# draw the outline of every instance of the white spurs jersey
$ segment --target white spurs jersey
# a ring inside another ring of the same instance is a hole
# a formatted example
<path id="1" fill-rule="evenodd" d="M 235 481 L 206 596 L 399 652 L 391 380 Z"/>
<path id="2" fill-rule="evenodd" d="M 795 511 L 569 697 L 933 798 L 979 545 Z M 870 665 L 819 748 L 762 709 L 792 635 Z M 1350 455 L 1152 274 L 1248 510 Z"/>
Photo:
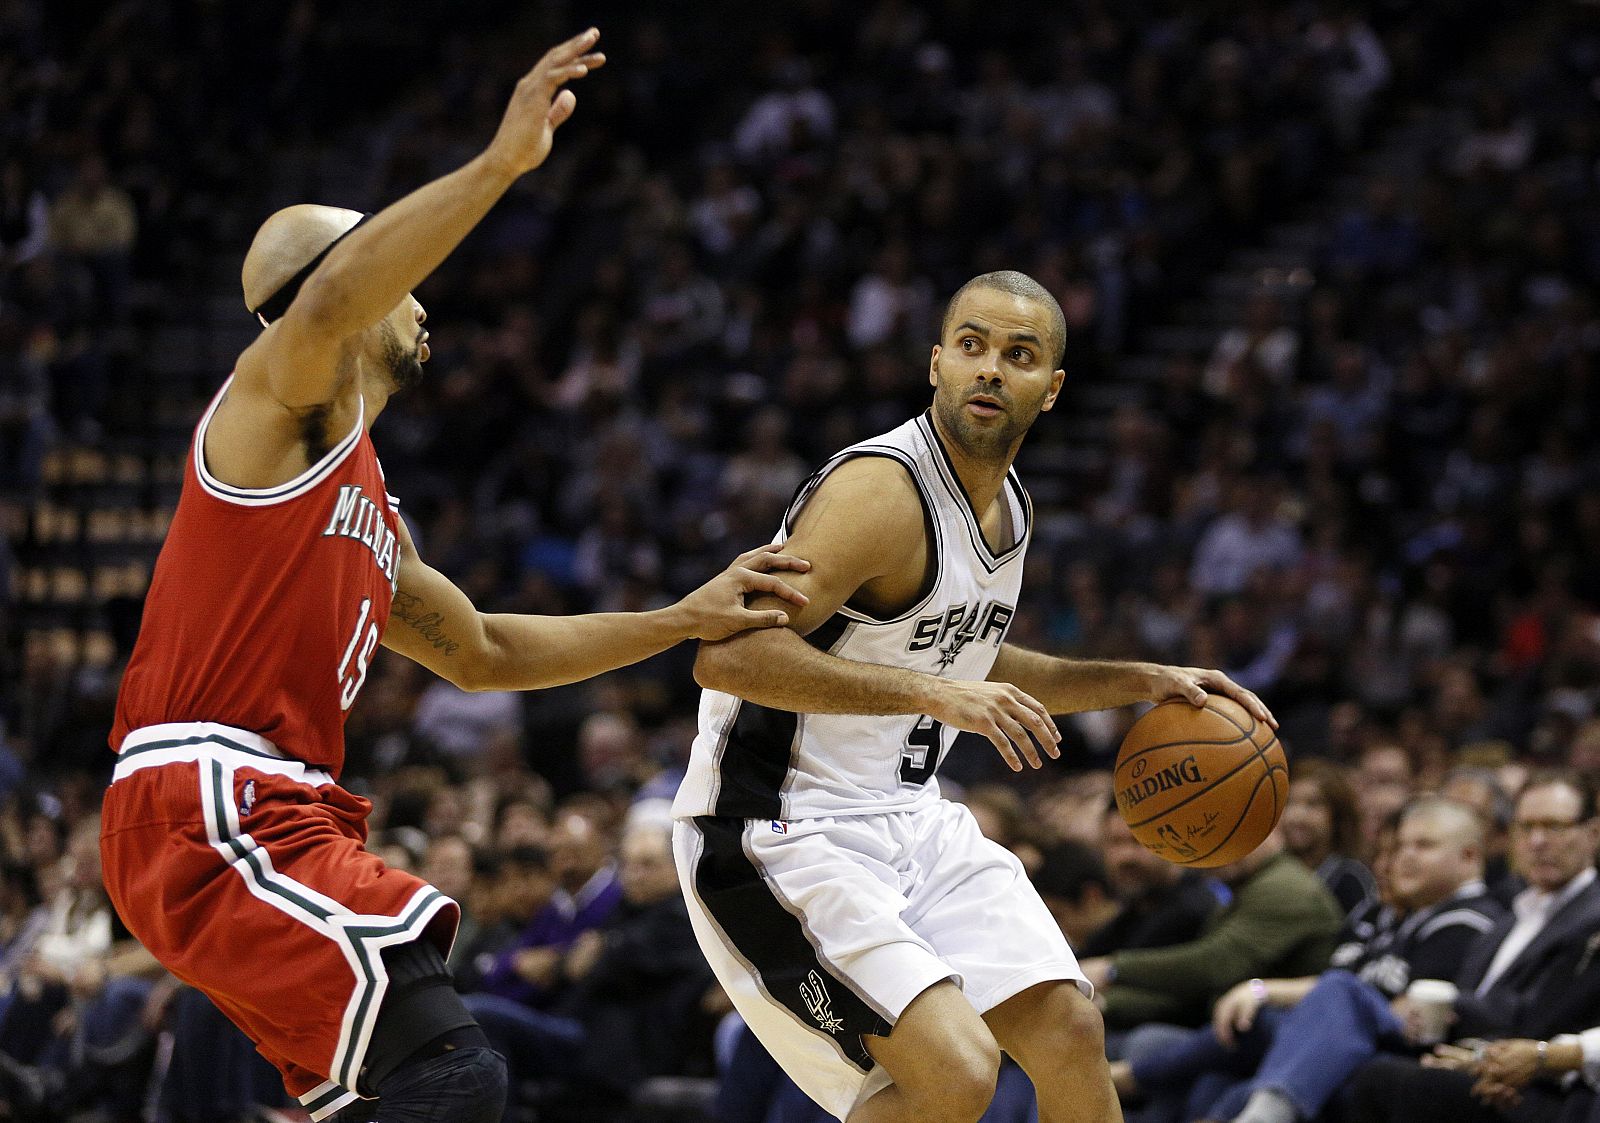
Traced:
<path id="1" fill-rule="evenodd" d="M 712 816 L 780 820 L 902 811 L 925 805 L 940 797 L 934 773 L 959 731 L 927 717 L 800 714 L 763 707 L 722 692 L 705 690 L 700 705 L 698 731 L 687 772 L 673 808 L 677 817 Z M 892 431 L 839 452 L 801 487 L 785 516 L 778 541 L 786 541 L 800 510 L 824 478 L 848 458 L 880 455 L 901 462 L 915 481 L 932 528 L 937 571 L 930 590 L 915 606 L 889 620 L 878 620 L 846 606 L 805 638 L 815 647 L 851 661 L 902 667 L 952 679 L 985 680 L 1015 612 L 1032 521 L 1032 504 L 1013 470 L 1000 493 L 1009 513 L 1010 547 L 996 553 L 987 546 L 977 517 L 927 412 Z"/>

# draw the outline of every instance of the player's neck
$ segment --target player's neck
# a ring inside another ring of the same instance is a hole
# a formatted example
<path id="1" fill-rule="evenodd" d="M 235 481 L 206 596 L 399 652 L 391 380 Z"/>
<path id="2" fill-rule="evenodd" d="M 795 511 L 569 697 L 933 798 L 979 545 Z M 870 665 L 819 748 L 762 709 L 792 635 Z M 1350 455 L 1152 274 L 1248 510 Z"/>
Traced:
<path id="1" fill-rule="evenodd" d="M 976 513 L 981 517 L 995 501 L 999 494 L 1020 446 L 1020 437 L 1002 457 L 970 453 L 941 422 L 936 408 L 931 414 L 933 425 Z"/>
<path id="2" fill-rule="evenodd" d="M 395 388 L 392 380 L 370 371 L 363 370 L 359 379 L 359 383 L 364 405 L 365 426 L 369 432 L 374 422 L 386 405 Z"/>

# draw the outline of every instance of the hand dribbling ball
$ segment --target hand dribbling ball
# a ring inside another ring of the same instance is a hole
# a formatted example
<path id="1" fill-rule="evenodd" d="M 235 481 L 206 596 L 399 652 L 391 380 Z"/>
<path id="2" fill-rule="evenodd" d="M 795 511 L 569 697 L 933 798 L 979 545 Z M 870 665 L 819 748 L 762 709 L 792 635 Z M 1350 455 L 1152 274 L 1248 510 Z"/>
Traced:
<path id="1" fill-rule="evenodd" d="M 1276 732 L 1228 697 L 1212 694 L 1202 708 L 1177 699 L 1154 706 L 1137 720 L 1122 741 L 1114 771 L 1114 792 L 1119 811 L 1138 841 L 1158 856 L 1186 867 L 1208 868 L 1226 865 L 1245 857 L 1265 840 L 1277 823 L 1288 796 L 1288 765 Z"/>

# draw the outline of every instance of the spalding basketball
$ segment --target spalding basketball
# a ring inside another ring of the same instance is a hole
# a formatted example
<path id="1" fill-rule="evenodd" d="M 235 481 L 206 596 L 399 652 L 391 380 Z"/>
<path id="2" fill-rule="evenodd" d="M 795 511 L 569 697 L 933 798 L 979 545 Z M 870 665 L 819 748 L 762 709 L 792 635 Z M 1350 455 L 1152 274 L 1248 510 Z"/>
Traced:
<path id="1" fill-rule="evenodd" d="M 1288 795 L 1288 772 L 1284 752 L 1274 730 L 1228 697 L 1212 694 L 1202 709 L 1180 699 L 1161 703 L 1140 717 L 1124 737 L 1115 766 L 1114 791 L 1119 811 L 1138 841 L 1158 856 L 1180 865 L 1206 868 L 1227 865 L 1249 854 L 1269 835 L 1279 818 Z"/>

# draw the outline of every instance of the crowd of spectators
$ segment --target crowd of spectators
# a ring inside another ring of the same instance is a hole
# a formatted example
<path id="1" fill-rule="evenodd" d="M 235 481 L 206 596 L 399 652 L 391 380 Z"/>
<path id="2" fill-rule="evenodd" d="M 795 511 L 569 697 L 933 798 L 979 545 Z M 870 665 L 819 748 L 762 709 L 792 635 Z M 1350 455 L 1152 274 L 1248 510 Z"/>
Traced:
<path id="1" fill-rule="evenodd" d="M 942 300 L 972 273 L 1024 268 L 1058 295 L 1068 320 L 1068 400 L 1033 435 L 1019 468 L 1041 506 L 1016 641 L 1065 653 L 1219 666 L 1270 700 L 1296 776 L 1279 840 L 1216 878 L 1150 859 L 1108 810 L 1106 765 L 1130 714 L 1086 715 L 1064 724 L 1067 766 L 1018 789 L 982 745 L 960 745 L 944 772 L 992 836 L 1019 851 L 1101 989 L 1131 1110 L 1275 1110 L 1205 1033 L 1215 1005 L 1361 1002 L 1368 991 L 1300 986 L 1334 964 L 1393 998 L 1396 926 L 1443 901 L 1439 881 L 1383 895 L 1385 841 L 1453 819 L 1413 800 L 1437 792 L 1476 809 L 1478 855 L 1496 919 L 1531 877 L 1517 845 L 1547 845 L 1585 806 L 1540 808 L 1519 836 L 1516 800 L 1544 765 L 1600 772 L 1600 487 L 1588 438 L 1600 425 L 1599 222 L 1600 21 L 1588 6 L 1533 5 L 1508 45 L 1462 71 L 1504 16 L 1494 4 L 968 4 L 806 0 L 758 21 L 730 2 L 662 12 L 614 1 L 511 18 L 488 0 L 347 13 L 315 0 L 227 9 L 197 0 L 124 0 L 101 10 L 13 0 L 0 4 L 0 962 L 0 1117 L 64 1118 L 74 1111 L 222 1123 L 279 1100 L 274 1078 L 201 997 L 174 984 L 123 934 L 98 888 L 93 837 L 117 667 L 81 667 L 27 634 L 16 576 L 54 453 L 107 442 L 160 454 L 147 386 L 193 417 L 224 371 L 197 372 L 198 384 L 147 381 L 150 341 L 170 310 L 238 300 L 229 275 L 257 221 L 301 181 L 274 179 L 274 152 L 314 150 L 359 170 L 357 197 L 319 200 L 372 209 L 472 154 L 537 45 L 590 21 L 603 27 L 614 65 L 589 85 L 548 166 L 526 180 L 418 294 L 431 313 L 431 380 L 392 403 L 375 437 L 424 554 L 489 610 L 547 612 L 655 607 L 771 533 L 788 495 L 821 458 L 924 407 L 926 355 Z M 664 813 L 694 732 L 688 648 L 592 684 L 528 695 L 465 694 L 394 657 L 380 656 L 349 726 L 347 784 L 375 800 L 373 845 L 464 904 L 452 970 L 513 1070 L 521 1110 L 549 1118 L 805 1119 L 805 1105 L 734 1020 L 693 947 L 665 848 Z M 1304 284 L 1265 278 L 1207 348 L 1168 350 L 1161 377 L 1082 439 L 1085 396 L 1238 246 L 1320 197 L 1401 111 L 1427 120 L 1416 177 L 1374 171 L 1325 219 Z M 1600 1023 L 1592 1004 L 1567 1024 L 1500 1017 L 1490 1035 L 1512 1040 Z M 992 1120 L 1027 1118 L 1027 1082 L 1008 1067 Z M 1266 1015 L 1249 1058 L 1270 1074 L 1277 1021 Z M 125 604 L 109 615 L 124 657 L 133 619 Z"/>

